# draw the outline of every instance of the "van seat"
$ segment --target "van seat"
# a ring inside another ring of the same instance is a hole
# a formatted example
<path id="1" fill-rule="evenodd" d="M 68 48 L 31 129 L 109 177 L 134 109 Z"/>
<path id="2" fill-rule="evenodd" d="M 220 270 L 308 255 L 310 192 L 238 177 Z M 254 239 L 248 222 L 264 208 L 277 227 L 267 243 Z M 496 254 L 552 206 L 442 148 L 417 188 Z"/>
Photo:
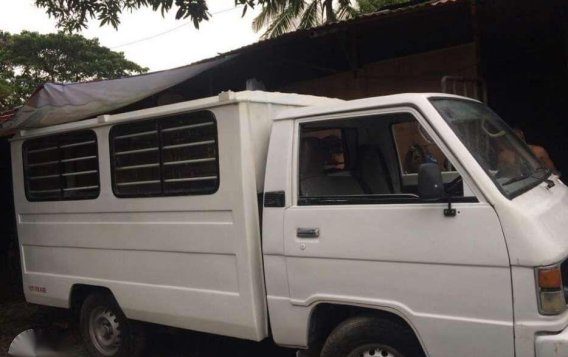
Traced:
<path id="1" fill-rule="evenodd" d="M 326 151 L 321 139 L 311 137 L 302 140 L 301 152 L 302 154 L 300 165 L 300 177 L 301 195 L 310 197 L 327 196 L 361 195 L 364 191 L 356 178 L 350 175 L 328 175 L 325 171 L 325 165 L 328 151 Z"/>
<path id="2" fill-rule="evenodd" d="M 361 179 L 367 187 L 371 194 L 393 194 L 393 189 L 389 173 L 384 160 L 381 156 L 379 147 L 372 145 L 362 145 L 359 149 L 359 171 Z"/>

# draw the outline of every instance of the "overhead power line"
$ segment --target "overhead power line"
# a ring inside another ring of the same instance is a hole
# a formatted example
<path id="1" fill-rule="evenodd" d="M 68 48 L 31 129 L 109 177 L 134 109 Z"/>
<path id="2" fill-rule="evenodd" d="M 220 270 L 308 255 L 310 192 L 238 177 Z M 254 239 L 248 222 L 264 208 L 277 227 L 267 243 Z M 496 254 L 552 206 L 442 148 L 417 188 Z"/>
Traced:
<path id="1" fill-rule="evenodd" d="M 112 50 L 123 47 L 129 46 L 135 44 L 153 39 L 175 31 L 187 25 L 192 23 L 191 19 L 190 21 L 183 22 L 182 24 L 168 30 L 152 35 L 125 43 L 111 47 Z M 226 9 L 211 13 L 212 16 L 217 15 L 237 9 L 237 7 L 231 7 L 233 8 Z"/>

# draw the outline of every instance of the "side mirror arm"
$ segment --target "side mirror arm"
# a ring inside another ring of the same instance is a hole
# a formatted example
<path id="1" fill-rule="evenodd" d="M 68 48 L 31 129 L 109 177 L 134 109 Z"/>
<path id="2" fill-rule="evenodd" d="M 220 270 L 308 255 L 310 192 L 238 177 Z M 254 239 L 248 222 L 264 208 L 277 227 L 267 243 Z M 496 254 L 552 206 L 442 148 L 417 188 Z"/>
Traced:
<path id="1" fill-rule="evenodd" d="M 457 213 L 456 209 L 452 207 L 452 196 L 448 194 L 447 199 L 448 203 L 448 207 L 443 211 L 445 217 L 454 217 L 458 214 Z"/>

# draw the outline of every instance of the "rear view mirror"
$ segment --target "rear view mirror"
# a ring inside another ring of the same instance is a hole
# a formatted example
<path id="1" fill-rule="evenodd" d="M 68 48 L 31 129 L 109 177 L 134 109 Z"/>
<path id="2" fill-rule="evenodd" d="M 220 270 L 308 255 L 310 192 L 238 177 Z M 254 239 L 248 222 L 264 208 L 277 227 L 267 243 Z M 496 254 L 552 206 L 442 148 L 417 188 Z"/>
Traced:
<path id="1" fill-rule="evenodd" d="M 418 193 L 421 198 L 427 200 L 434 200 L 443 198 L 445 195 L 444 186 L 442 176 L 440 169 L 438 165 L 434 163 L 426 163 L 420 165 L 419 169 L 418 180 Z"/>

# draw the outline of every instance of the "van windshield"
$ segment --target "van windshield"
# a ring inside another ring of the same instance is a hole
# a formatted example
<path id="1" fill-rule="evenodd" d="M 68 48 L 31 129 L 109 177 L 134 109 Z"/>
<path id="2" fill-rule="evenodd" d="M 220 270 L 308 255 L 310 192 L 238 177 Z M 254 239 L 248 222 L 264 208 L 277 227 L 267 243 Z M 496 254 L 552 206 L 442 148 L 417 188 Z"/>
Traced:
<path id="1" fill-rule="evenodd" d="M 527 146 L 501 118 L 485 105 L 481 103 L 467 100 L 451 98 L 430 98 L 431 102 L 448 124 L 505 196 L 511 199 L 531 189 L 547 178 L 551 174 L 550 170 L 544 167 Z"/>

